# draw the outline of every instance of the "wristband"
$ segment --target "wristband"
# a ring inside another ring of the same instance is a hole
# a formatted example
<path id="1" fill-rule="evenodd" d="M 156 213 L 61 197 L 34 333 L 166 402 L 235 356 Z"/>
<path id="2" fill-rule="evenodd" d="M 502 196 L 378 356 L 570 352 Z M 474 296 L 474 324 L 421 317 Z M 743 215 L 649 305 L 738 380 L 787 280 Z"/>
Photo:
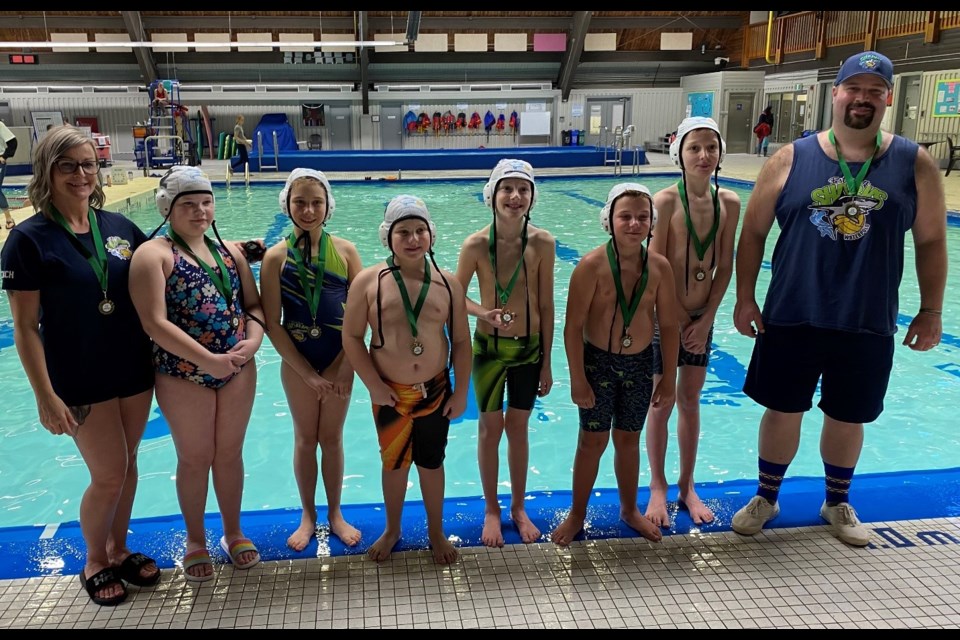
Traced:
<path id="1" fill-rule="evenodd" d="M 924 313 L 934 315 L 942 315 L 942 310 L 938 309 L 928 308 L 920 308 L 918 313 Z"/>

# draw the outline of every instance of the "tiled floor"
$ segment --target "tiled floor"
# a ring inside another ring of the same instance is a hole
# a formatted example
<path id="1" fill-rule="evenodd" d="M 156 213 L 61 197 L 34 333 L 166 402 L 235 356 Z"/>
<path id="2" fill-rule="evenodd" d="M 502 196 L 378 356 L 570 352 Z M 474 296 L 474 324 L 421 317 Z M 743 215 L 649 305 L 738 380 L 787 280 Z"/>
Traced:
<path id="1" fill-rule="evenodd" d="M 730 532 L 666 536 L 659 545 L 635 538 L 580 541 L 563 550 L 548 542 L 492 550 L 468 546 L 455 566 L 442 568 L 435 565 L 428 551 L 396 553 L 380 566 L 360 555 L 265 562 L 246 572 L 221 565 L 216 580 L 199 586 L 184 582 L 182 570 L 166 570 L 158 587 L 132 592 L 126 603 L 110 609 L 92 605 L 74 575 L 0 581 L 0 628 L 409 628 L 773 628 L 951 628 L 960 626 L 960 518 L 869 524 L 876 533 L 874 546 L 858 550 L 837 541 L 824 526 L 766 530 L 751 540 Z M 725 162 L 723 176 L 754 180 L 764 159 L 749 155 L 730 155 Z M 960 179 L 945 179 L 948 209 L 960 211 Z M 653 153 L 643 171 L 662 171 L 672 167 L 665 155 Z M 225 162 L 206 161 L 203 168 L 215 179 L 222 179 Z M 440 172 L 405 172 L 405 178 L 439 177 Z M 284 179 L 286 174 L 254 175 L 256 179 Z M 331 179 L 358 178 L 350 174 L 330 174 Z M 475 175 L 469 172 L 442 172 L 444 176 Z M 563 172 L 544 170 L 537 175 L 556 175 Z"/>
<path id="2" fill-rule="evenodd" d="M 667 536 L 658 545 L 636 538 L 575 542 L 566 550 L 547 543 L 508 546 L 502 549 L 465 548 L 458 564 L 443 569 L 434 564 L 428 551 L 399 553 L 381 566 L 359 556 L 262 563 L 249 571 L 238 571 L 229 566 L 218 567 L 217 580 L 197 586 L 184 582 L 182 570 L 166 570 L 158 587 L 136 591 L 120 607 L 104 608 L 91 604 L 74 575 L 0 582 L 0 628 L 498 628 L 951 628 L 960 626 L 960 518 L 870 524 L 877 531 L 874 546 L 859 550 L 843 545 L 823 527 L 767 530 L 752 539 L 731 532 Z"/>

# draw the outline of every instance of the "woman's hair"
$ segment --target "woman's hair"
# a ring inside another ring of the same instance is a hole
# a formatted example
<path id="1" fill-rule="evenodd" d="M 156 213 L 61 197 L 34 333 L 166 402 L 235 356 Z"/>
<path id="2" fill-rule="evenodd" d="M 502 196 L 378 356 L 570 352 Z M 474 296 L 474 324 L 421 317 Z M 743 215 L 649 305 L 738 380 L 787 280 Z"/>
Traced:
<path id="1" fill-rule="evenodd" d="M 244 121 L 244 116 L 241 114 L 236 117 L 236 123 L 239 124 L 243 119 Z"/>
<path id="2" fill-rule="evenodd" d="M 77 128 L 69 125 L 64 125 L 50 129 L 33 149 L 33 175 L 28 186 L 28 196 L 36 212 L 51 220 L 52 215 L 52 189 L 53 173 L 56 169 L 54 163 L 61 158 L 70 150 L 78 146 L 85 145 L 89 146 L 96 161 L 97 152 L 93 141 Z M 105 197 L 102 186 L 98 180 L 89 199 L 89 205 L 96 209 L 103 208 Z"/>
<path id="3" fill-rule="evenodd" d="M 764 110 L 763 112 L 767 114 L 771 114 L 772 110 L 772 106 L 770 105 L 768 105 Z"/>

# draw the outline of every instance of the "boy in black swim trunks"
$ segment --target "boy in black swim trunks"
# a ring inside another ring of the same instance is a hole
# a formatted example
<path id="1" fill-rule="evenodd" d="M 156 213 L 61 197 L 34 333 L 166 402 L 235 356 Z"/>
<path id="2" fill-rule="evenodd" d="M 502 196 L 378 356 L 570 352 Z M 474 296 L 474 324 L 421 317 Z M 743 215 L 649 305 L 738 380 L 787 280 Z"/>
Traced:
<path id="1" fill-rule="evenodd" d="M 568 517 L 550 534 L 554 543 L 566 547 L 583 528 L 588 503 L 612 426 L 621 520 L 649 540 L 659 541 L 661 531 L 641 513 L 636 502 L 639 467 L 639 439 L 648 407 L 672 403 L 679 335 L 676 319 L 676 299 L 670 266 L 664 257 L 645 249 L 656 215 L 649 190 L 639 183 L 621 183 L 612 188 L 600 216 L 602 227 L 612 235 L 610 241 L 586 254 L 573 271 L 569 288 L 564 338 L 571 379 L 571 396 L 580 413 L 580 430 L 573 470 L 573 501 Z M 665 374 L 656 386 L 653 382 L 653 333 L 655 312 L 661 329 Z"/>
<path id="2" fill-rule="evenodd" d="M 740 199 L 733 190 L 718 187 L 717 178 L 725 152 L 725 145 L 715 121 L 704 117 L 691 117 L 682 121 L 670 150 L 670 156 L 683 172 L 680 181 L 654 194 L 654 204 L 662 216 L 651 243 L 651 250 L 666 257 L 672 267 L 677 299 L 677 313 L 681 334 L 676 380 L 677 432 L 680 459 L 678 484 L 680 505 L 688 511 L 694 524 L 711 523 L 715 515 L 696 493 L 693 479 L 700 429 L 700 396 L 705 382 L 711 347 L 715 315 L 732 278 L 734 238 L 740 211 Z M 668 484 L 665 475 L 668 423 L 675 403 L 671 402 L 650 409 L 646 437 L 646 447 L 651 470 L 650 497 L 645 516 L 659 526 L 670 527 L 666 501 Z M 655 375 L 667 375 L 655 358 Z"/>

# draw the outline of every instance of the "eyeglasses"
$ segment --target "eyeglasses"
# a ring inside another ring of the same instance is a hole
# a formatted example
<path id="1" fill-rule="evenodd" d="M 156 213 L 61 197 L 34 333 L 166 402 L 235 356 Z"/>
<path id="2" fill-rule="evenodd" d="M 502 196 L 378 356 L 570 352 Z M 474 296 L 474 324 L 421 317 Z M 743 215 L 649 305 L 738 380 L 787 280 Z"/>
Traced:
<path id="1" fill-rule="evenodd" d="M 57 159 L 54 163 L 60 173 L 67 175 L 73 175 L 79 166 L 85 175 L 93 175 L 99 172 L 99 163 L 95 161 L 90 161 L 78 162 L 68 159 Z"/>

